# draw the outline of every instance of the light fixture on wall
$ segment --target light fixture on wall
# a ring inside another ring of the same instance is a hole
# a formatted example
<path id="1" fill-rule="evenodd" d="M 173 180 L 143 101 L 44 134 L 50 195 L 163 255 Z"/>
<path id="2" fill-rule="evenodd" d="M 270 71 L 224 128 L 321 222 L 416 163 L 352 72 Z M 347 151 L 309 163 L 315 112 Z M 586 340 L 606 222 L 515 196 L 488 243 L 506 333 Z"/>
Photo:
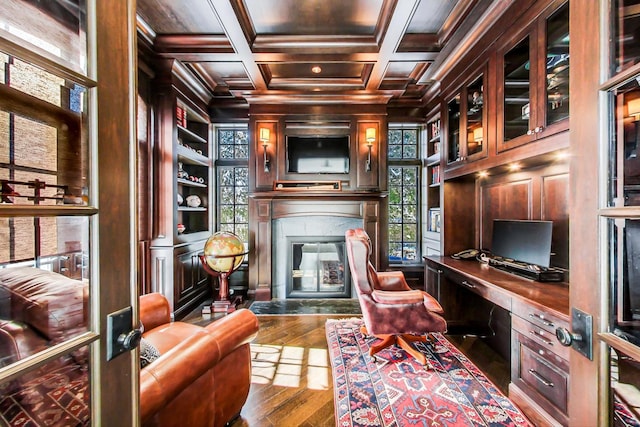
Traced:
<path id="1" fill-rule="evenodd" d="M 640 98 L 636 98 L 629 101 L 627 105 L 628 112 L 628 116 L 634 118 L 634 121 L 639 121 L 640 119 Z"/>
<path id="2" fill-rule="evenodd" d="M 479 127 L 473 130 L 473 140 L 479 144 L 477 145 L 482 145 L 483 139 L 483 128 L 481 127 Z"/>
<path id="3" fill-rule="evenodd" d="M 630 150 L 626 150 L 625 157 L 628 158 L 637 158 L 637 154 L 640 137 L 640 98 L 636 98 L 628 101 L 627 106 L 628 116 L 633 118 L 635 134 L 635 139 L 632 144 L 628 144 L 632 147 Z"/>
<path id="4" fill-rule="evenodd" d="M 371 171 L 371 155 L 373 143 L 375 142 L 376 136 L 376 129 L 374 128 L 367 128 L 365 134 L 366 146 L 367 144 L 368 150 L 368 155 L 365 169 L 367 172 Z"/>
<path id="5" fill-rule="evenodd" d="M 264 172 L 266 173 L 270 172 L 270 159 L 268 158 L 267 149 L 270 139 L 270 129 L 266 128 L 260 128 L 259 135 L 261 143 L 262 141 L 263 150 Z"/>

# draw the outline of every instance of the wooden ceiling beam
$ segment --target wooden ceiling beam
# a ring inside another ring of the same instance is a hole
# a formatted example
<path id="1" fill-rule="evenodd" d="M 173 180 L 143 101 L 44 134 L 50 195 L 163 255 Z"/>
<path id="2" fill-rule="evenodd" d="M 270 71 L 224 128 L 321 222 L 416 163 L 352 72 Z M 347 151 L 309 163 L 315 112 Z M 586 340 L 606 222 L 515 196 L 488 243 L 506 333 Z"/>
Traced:
<path id="1" fill-rule="evenodd" d="M 381 39 L 381 43 L 379 51 L 379 58 L 372 71 L 367 83 L 367 90 L 376 90 L 380 85 L 384 77 L 388 64 L 399 46 L 411 19 L 421 0 L 403 0 L 397 2 L 388 22 L 388 25 L 384 26 L 385 32 Z"/>
<path id="2" fill-rule="evenodd" d="M 214 11 L 230 42 L 238 56 L 238 59 L 243 63 L 247 73 L 254 86 L 258 90 L 263 91 L 267 91 L 267 85 L 253 56 L 253 52 L 235 12 L 232 4 L 227 0 L 209 0 L 214 7 Z"/>

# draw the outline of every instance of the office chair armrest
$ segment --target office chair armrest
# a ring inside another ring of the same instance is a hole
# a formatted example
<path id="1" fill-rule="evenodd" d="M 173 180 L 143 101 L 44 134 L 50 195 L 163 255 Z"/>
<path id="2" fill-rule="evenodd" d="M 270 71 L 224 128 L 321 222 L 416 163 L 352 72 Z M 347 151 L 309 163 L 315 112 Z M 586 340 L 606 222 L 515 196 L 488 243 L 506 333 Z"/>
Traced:
<path id="1" fill-rule="evenodd" d="M 377 272 L 377 276 L 380 288 L 380 290 L 387 291 L 410 291 L 411 289 L 407 283 L 404 274 L 400 271 L 389 271 L 387 272 Z"/>
<path id="2" fill-rule="evenodd" d="M 428 311 L 441 315 L 444 315 L 444 311 L 442 307 L 438 301 L 432 296 L 426 292 L 422 291 L 421 291 L 424 297 L 424 304 Z"/>
<path id="3" fill-rule="evenodd" d="M 419 290 L 399 291 L 394 291 L 374 290 L 371 295 L 374 301 L 381 304 L 411 304 L 422 303 L 424 300 L 423 292 Z"/>

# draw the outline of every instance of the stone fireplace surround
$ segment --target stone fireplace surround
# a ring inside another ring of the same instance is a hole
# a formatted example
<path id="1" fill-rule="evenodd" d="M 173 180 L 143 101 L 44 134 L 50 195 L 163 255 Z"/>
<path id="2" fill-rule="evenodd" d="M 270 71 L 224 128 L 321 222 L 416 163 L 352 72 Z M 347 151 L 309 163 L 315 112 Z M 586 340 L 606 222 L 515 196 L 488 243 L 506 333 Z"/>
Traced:
<path id="1" fill-rule="evenodd" d="M 273 299 L 284 299 L 286 295 L 287 253 L 286 236 L 343 236 L 348 228 L 363 227 L 371 238 L 374 249 L 371 262 L 380 269 L 381 249 L 378 243 L 386 241 L 386 233 L 380 229 L 380 212 L 384 212 L 387 197 L 379 193 L 363 192 L 326 192 L 302 193 L 272 191 L 252 194 L 250 198 L 250 210 L 255 220 L 250 223 L 250 237 L 253 241 L 253 249 L 249 259 L 249 297 L 259 301 L 267 301 Z M 355 298 L 355 293 L 352 289 L 350 297 Z"/>
<path id="2" fill-rule="evenodd" d="M 272 225 L 273 239 L 272 252 L 273 256 L 272 261 L 273 282 L 272 287 L 272 298 L 282 299 L 287 297 L 286 285 L 290 279 L 289 260 L 289 241 L 292 237 L 299 238 L 320 238 L 324 237 L 335 238 L 343 238 L 347 229 L 362 227 L 362 219 L 329 215 L 311 215 L 306 217 L 286 217 L 274 219 Z M 351 290 L 350 296 L 355 298 L 355 292 Z M 346 288 L 351 289 L 351 284 L 349 283 Z M 349 267 L 345 259 L 345 268 Z"/>

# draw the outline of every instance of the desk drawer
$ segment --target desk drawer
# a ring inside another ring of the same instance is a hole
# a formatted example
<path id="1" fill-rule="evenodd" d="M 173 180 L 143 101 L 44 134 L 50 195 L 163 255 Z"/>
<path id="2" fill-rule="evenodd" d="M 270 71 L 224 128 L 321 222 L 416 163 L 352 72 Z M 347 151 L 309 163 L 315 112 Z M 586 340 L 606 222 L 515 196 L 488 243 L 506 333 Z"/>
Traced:
<path id="1" fill-rule="evenodd" d="M 520 334 L 528 337 L 533 341 L 540 345 L 541 351 L 554 353 L 566 360 L 569 360 L 569 352 L 570 348 L 563 346 L 558 342 L 554 331 L 552 332 L 547 329 L 541 327 L 536 323 L 530 322 L 516 315 L 512 315 L 511 320 L 512 328 Z"/>
<path id="2" fill-rule="evenodd" d="M 443 272 L 444 277 L 450 281 L 467 289 L 479 295 L 485 299 L 511 312 L 511 297 L 506 293 L 500 290 L 482 283 L 475 279 L 445 268 Z"/>
<path id="3" fill-rule="evenodd" d="M 525 337 L 519 336 L 518 343 L 517 378 L 511 378 L 514 382 L 521 385 L 523 383 L 565 414 L 567 413 L 568 368 L 566 363 L 552 357 L 545 358 L 538 353 L 545 350 L 541 346 Z M 530 396 L 535 400 L 539 400 L 534 396 Z M 543 402 L 539 402 L 542 406 L 546 406 Z M 561 362 L 556 364 L 553 362 Z"/>
<path id="4" fill-rule="evenodd" d="M 555 330 L 559 327 L 569 329 L 569 322 L 568 315 L 566 319 L 548 311 L 518 299 L 514 299 L 512 306 L 512 313 L 530 322 L 539 328 L 548 332 L 553 336 L 555 336 Z"/>

